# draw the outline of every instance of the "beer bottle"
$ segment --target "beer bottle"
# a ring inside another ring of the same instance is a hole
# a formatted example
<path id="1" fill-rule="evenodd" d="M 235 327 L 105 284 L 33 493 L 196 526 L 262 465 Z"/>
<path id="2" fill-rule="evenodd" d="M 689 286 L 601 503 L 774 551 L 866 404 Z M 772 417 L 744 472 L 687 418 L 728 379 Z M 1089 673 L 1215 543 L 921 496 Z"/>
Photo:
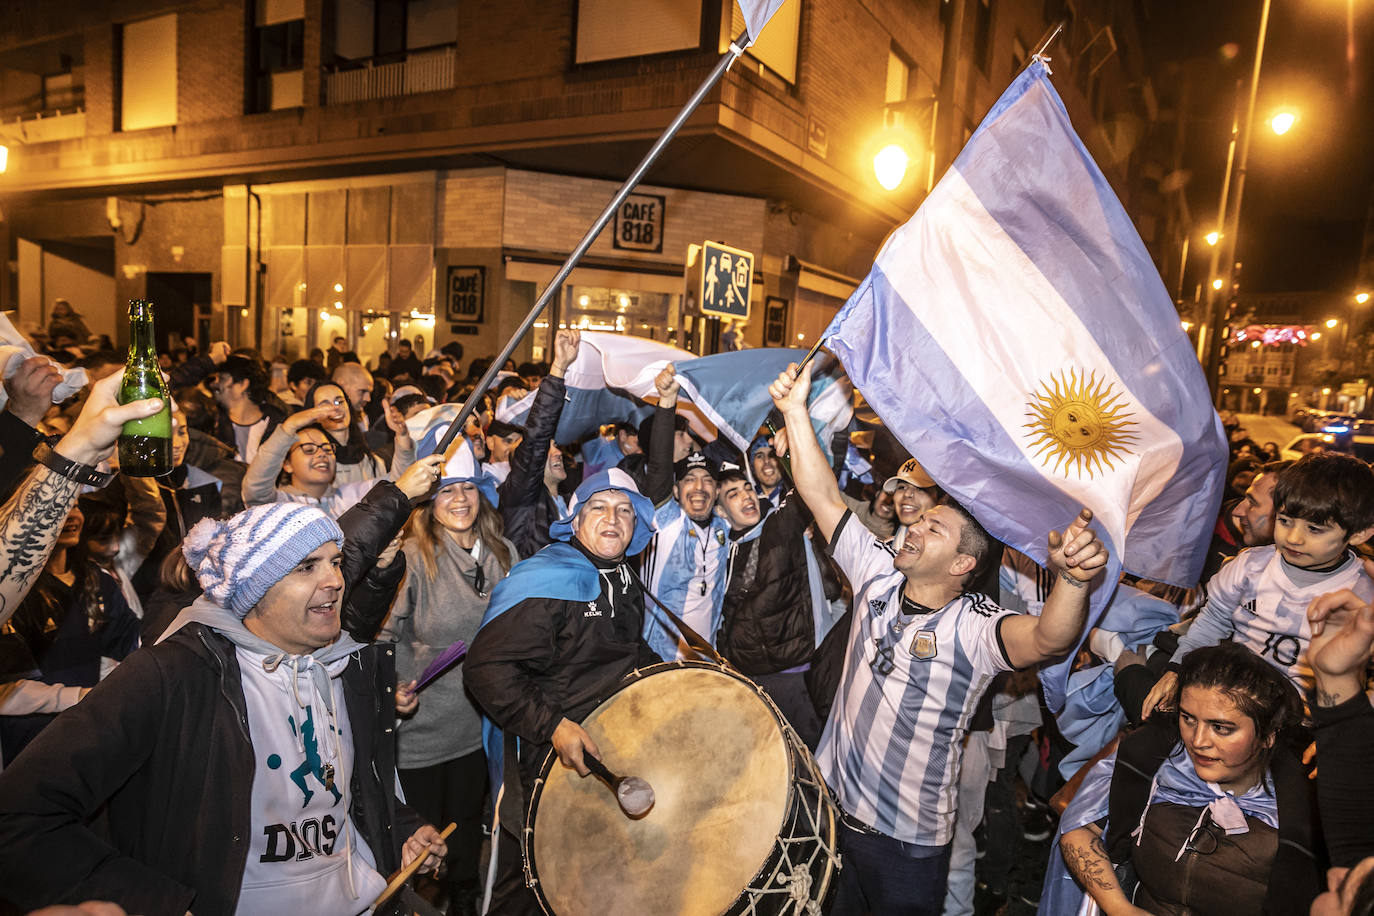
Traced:
<path id="1" fill-rule="evenodd" d="M 130 476 L 153 477 L 165 475 L 173 469 L 171 416 L 169 392 L 163 379 L 156 352 L 152 301 L 137 299 L 129 301 L 130 341 L 128 357 L 118 397 L 121 404 L 159 396 L 163 401 L 163 409 L 154 415 L 125 423 L 118 442 L 120 472 Z"/>

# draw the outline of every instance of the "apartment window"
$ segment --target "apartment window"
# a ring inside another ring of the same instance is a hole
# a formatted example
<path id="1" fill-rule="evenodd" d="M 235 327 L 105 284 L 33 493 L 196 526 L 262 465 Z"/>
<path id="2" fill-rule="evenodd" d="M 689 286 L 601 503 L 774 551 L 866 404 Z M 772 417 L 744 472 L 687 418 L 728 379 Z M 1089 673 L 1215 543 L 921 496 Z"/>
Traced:
<path id="1" fill-rule="evenodd" d="M 262 111 L 303 106 L 303 92 L 304 0 L 256 0 L 251 41 L 251 76 L 252 80 L 251 111 Z"/>
<path id="2" fill-rule="evenodd" d="M 979 71 L 987 76 L 991 44 L 991 0 L 974 0 L 973 5 L 974 22 L 973 39 L 973 60 Z"/>
<path id="3" fill-rule="evenodd" d="M 366 61 L 391 62 L 405 59 L 410 51 L 457 43 L 457 0 L 335 0 L 335 58 L 340 61 Z"/>
<path id="4" fill-rule="evenodd" d="M 1010 72 L 1010 78 L 1014 79 L 1026 65 L 1029 61 L 1029 51 L 1019 37 L 1013 39 L 1013 50 L 1011 67 Z"/>
<path id="5" fill-rule="evenodd" d="M 116 72 L 119 78 L 119 129 L 126 131 L 174 125 L 177 120 L 177 14 L 168 15 L 123 24 L 119 29 Z"/>
<path id="6" fill-rule="evenodd" d="M 700 48 L 702 39 L 702 0 L 577 0 L 576 11 L 575 61 L 579 64 Z"/>
<path id="7" fill-rule="evenodd" d="M 797 81 L 799 38 L 802 0 L 785 0 L 771 18 L 761 34 L 750 48 L 748 54 L 786 82 L 795 85 Z M 745 29 L 746 23 L 738 4 L 730 3 L 732 13 L 730 33 L 732 37 L 737 36 Z"/>
<path id="8" fill-rule="evenodd" d="M 904 59 L 894 50 L 890 50 L 888 61 L 884 102 L 888 104 L 904 102 L 907 98 L 910 75 L 910 67 Z"/>

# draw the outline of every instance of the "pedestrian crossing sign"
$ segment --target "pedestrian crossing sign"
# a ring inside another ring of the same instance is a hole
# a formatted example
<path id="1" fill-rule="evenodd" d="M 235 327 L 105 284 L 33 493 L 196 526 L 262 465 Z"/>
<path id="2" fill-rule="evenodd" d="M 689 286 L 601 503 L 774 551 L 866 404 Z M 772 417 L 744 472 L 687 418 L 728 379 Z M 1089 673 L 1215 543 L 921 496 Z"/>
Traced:
<path id="1" fill-rule="evenodd" d="M 707 240 L 703 245 L 701 253 L 701 310 L 703 314 L 722 317 L 745 318 L 749 316 L 750 293 L 753 277 L 754 257 L 752 253 Z"/>

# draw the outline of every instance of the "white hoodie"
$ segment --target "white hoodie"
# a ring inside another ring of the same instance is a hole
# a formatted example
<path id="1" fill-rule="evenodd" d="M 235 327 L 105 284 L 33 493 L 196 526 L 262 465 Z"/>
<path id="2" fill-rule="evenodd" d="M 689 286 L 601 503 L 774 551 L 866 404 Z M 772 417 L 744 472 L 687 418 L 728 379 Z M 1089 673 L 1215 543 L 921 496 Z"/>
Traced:
<path id="1" fill-rule="evenodd" d="M 312 656 L 264 655 L 236 646 L 256 764 L 252 787 L 251 840 L 237 910 L 239 914 L 289 913 L 354 914 L 365 912 L 387 883 L 376 870 L 376 858 L 349 818 L 352 733 L 339 679 L 350 658 L 346 656 L 323 665 Z"/>

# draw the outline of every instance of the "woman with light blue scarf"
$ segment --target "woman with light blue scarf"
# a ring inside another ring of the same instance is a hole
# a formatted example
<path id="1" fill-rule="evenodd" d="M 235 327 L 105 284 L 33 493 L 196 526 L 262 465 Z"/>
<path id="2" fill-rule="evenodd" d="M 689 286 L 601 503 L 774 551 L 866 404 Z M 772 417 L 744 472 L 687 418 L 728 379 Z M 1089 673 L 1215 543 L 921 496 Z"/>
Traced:
<path id="1" fill-rule="evenodd" d="M 427 685 L 413 710 L 408 702 L 415 694 L 417 677 L 455 641 L 471 642 L 486 611 L 491 591 L 519 559 L 514 545 L 504 537 L 495 482 L 476 459 L 467 437 L 459 437 L 446 452 L 435 497 L 417 507 L 407 527 L 404 544 L 407 575 L 378 640 L 395 644 L 400 720 L 396 729 L 398 774 L 409 804 L 429 820 L 458 825 L 448 844 L 446 883 L 451 915 L 464 916 L 477 913 L 480 887 L 478 866 L 488 765 L 482 747 L 480 715 L 466 694 L 462 665 L 454 665 Z M 433 454 L 452 417 L 444 405 L 415 415 L 417 451 L 421 458 Z"/>
<path id="2" fill-rule="evenodd" d="M 1156 713 L 1143 727 L 1123 737 L 1115 755 L 1094 766 L 1062 820 L 1059 847 L 1068 871 L 1091 899 L 1082 901 L 1066 877 L 1048 876 L 1040 913 L 1185 914 L 1216 916 L 1305 913 L 1321 887 L 1322 874 L 1316 853 L 1314 788 L 1284 731 L 1302 721 L 1302 702 L 1284 674 L 1239 644 L 1225 643 L 1191 652 L 1182 662 L 1178 692 L 1169 711 Z"/>

